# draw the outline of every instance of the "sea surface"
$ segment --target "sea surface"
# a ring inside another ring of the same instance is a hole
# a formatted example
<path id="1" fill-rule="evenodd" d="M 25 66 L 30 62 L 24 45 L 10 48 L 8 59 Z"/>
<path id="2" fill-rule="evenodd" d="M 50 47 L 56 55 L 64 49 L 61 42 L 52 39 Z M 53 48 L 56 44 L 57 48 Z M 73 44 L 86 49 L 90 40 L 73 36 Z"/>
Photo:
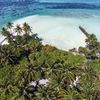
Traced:
<path id="1" fill-rule="evenodd" d="M 38 2 L 33 2 L 29 3 L 31 2 L 25 3 L 26 2 L 22 3 L 24 2 L 18 3 L 7 3 L 5 2 L 0 4 L 0 26 L 4 25 L 6 22 L 18 19 L 24 17 L 32 15 L 37 15 L 35 14 L 44 15 L 63 16 L 69 17 L 82 18 L 91 18 L 91 17 L 95 19 L 98 18 L 99 20 L 100 16 L 100 0 L 77 0 L 76 4 L 75 2 L 70 2 L 74 0 L 64 0 L 62 1 L 67 1 L 69 2 L 61 3 L 53 3 L 48 0 L 46 0 L 50 2 L 43 2 L 42 1 L 47 1 L 45 0 L 40 0 L 41 2 L 40 3 Z M 56 0 L 51 0 L 52 1 L 58 1 Z M 60 1 L 62 0 L 59 0 Z"/>
<path id="2" fill-rule="evenodd" d="M 25 17 L 36 15 L 41 16 L 52 16 L 56 18 L 58 17 L 65 18 L 69 19 L 68 18 L 72 19 L 71 24 L 74 20 L 76 22 L 74 23 L 79 23 L 79 25 L 83 26 L 91 33 L 97 34 L 96 35 L 97 37 L 100 41 L 100 0 L 76 0 L 76 2 L 73 2 L 73 0 L 64 0 L 69 2 L 56 2 L 57 0 L 52 1 L 54 2 L 50 2 L 50 0 L 39 0 L 42 2 L 27 2 L 25 3 L 21 2 L 14 3 L 16 2 L 10 3 L 0 3 L 0 27 L 3 27 L 8 21 L 12 21 L 14 22 L 16 20 L 21 19 Z M 1 38 L 2 38 L 1 34 L 0 37 Z M 80 22 L 77 22 L 78 21 Z"/>

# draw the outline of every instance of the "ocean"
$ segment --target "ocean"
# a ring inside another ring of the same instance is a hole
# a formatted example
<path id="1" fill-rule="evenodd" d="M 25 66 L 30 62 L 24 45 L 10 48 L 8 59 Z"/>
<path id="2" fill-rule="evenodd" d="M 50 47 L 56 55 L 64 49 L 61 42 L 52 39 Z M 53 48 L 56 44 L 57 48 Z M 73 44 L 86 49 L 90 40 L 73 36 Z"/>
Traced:
<path id="1" fill-rule="evenodd" d="M 41 0 L 41 2 L 31 2 L 24 3 L 26 2 L 16 3 L 10 3 L 6 4 L 6 2 L 0 4 L 0 27 L 2 27 L 9 21 L 13 21 L 11 22 L 17 21 L 23 18 L 27 18 L 29 16 L 35 16 L 30 19 L 35 18 L 35 20 L 33 19 L 36 26 L 33 27 L 40 27 L 36 25 L 37 22 L 39 23 L 38 25 L 43 24 L 43 22 L 40 23 L 38 22 L 41 21 L 43 18 L 43 21 L 46 22 L 45 24 L 49 22 L 47 19 L 51 20 L 49 19 L 55 20 L 60 23 L 56 23 L 55 30 L 59 30 L 58 31 L 54 31 L 54 29 L 50 32 L 51 28 L 52 27 L 48 26 L 50 28 L 45 29 L 45 30 L 50 29 L 48 33 L 48 31 L 38 30 L 37 28 L 36 32 L 39 33 L 40 31 L 47 32 L 47 34 L 48 34 L 52 34 L 53 36 L 52 32 L 56 32 L 61 31 L 62 33 L 60 33 L 61 34 L 63 34 L 63 32 L 62 29 L 66 28 L 70 33 L 71 35 L 71 32 L 70 32 L 72 26 L 72 32 L 75 24 L 77 26 L 77 30 L 79 25 L 84 27 L 89 33 L 95 33 L 99 41 L 100 39 L 100 1 L 98 0 L 85 0 L 87 1 L 81 0 L 77 0 L 77 2 L 73 2 L 73 0 L 64 0 L 69 2 L 56 2 L 56 0 L 52 2 L 49 1 L 51 0 L 47 0 L 45 3 L 45 0 Z M 39 35 L 45 40 L 47 44 L 48 42 L 49 44 L 48 40 L 52 41 L 49 43 L 51 44 L 52 44 L 55 46 L 66 49 L 67 47 L 63 46 L 65 47 L 59 46 L 63 43 L 61 42 L 57 45 L 53 42 L 56 41 L 56 38 L 50 38 L 46 36 L 46 37 L 43 35 Z M 38 20 L 36 23 L 36 15 L 38 18 Z M 66 43 L 66 41 L 63 42 L 64 46 Z M 56 35 L 55 35 L 58 39 L 60 37 Z M 55 23 L 50 23 L 50 25 L 54 24 Z M 57 28 L 56 27 L 56 26 L 60 28 L 59 29 Z M 70 29 L 70 30 L 68 29 L 67 28 L 70 27 Z M 73 46 L 69 47 L 70 48 L 74 47 Z M 26 21 L 27 21 L 27 19 L 23 20 Z M 58 35 L 60 34 L 59 33 L 55 33 L 58 34 Z M 2 38 L 1 34 L 0 37 L 1 38 Z M 68 34 L 67 36 L 66 38 L 68 38 Z M 51 40 L 49 39 L 53 39 L 54 40 Z M 70 37 L 72 36 L 70 35 L 69 35 Z M 79 37 L 78 37 L 78 38 L 82 39 Z M 66 40 L 65 38 L 64 38 L 65 41 Z M 59 41 L 62 41 L 63 39 L 61 40 Z M 47 16 L 49 17 L 44 17 Z M 41 19 L 39 20 L 40 17 Z M 46 28 L 46 25 L 44 25 L 45 26 Z M 76 41 L 71 41 L 74 42 Z M 60 24 L 61 22 L 61 26 Z M 32 23 L 31 25 L 33 25 Z M 44 29 L 44 27 L 42 28 Z M 73 39 L 73 36 L 72 37 Z"/>
<path id="2" fill-rule="evenodd" d="M 1 3 L 0 6 L 0 26 L 4 25 L 6 22 L 18 19 L 24 17 L 32 15 L 37 15 L 35 14 L 44 15 L 50 15 L 59 16 L 74 17 L 81 18 L 79 17 L 87 18 L 94 17 L 94 19 L 100 17 L 100 4 L 98 2 L 100 2 L 100 0 L 98 1 L 98 0 L 77 0 L 77 2 L 76 3 L 72 2 L 74 0 L 64 0 L 69 2 L 65 3 L 59 3 L 45 2 L 37 3 L 39 2 L 25 3 L 26 2 L 22 3 L 23 2 L 19 3 L 8 3 L 8 5 L 5 1 L 5 3 Z M 58 1 L 56 0 L 51 0 L 52 1 Z M 46 1 L 44 0 L 39 0 L 42 1 Z M 47 1 L 51 1 L 49 0 L 47 0 Z M 96 2 L 94 3 L 93 1 L 94 1 Z"/>

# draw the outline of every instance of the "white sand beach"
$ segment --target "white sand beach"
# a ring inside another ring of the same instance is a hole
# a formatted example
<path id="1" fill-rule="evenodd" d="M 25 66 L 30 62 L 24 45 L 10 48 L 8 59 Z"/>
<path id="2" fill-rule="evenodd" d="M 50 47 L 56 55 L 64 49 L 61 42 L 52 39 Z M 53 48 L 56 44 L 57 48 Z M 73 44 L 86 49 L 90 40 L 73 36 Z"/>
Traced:
<path id="1" fill-rule="evenodd" d="M 43 39 L 43 44 L 49 44 L 55 46 L 60 49 L 66 50 L 71 49 L 75 47 L 78 48 L 80 46 L 85 46 L 85 38 L 86 38 L 84 34 L 80 31 L 78 27 L 80 26 L 78 25 L 80 25 L 85 28 L 88 32 L 93 33 L 91 32 L 95 33 L 100 34 L 98 33 L 100 30 L 96 30 L 100 28 L 99 27 L 100 23 L 96 20 L 93 20 L 91 23 L 91 19 L 84 19 L 72 18 L 64 17 L 48 16 L 38 15 L 34 15 L 32 16 L 27 17 L 14 21 L 15 26 L 17 24 L 21 24 L 25 22 L 27 22 L 32 28 L 33 33 L 38 33 L 38 36 Z"/>
<path id="2" fill-rule="evenodd" d="M 34 33 L 38 33 L 39 37 L 43 39 L 43 44 L 49 44 L 57 47 L 57 48 L 66 50 L 70 49 L 74 47 L 79 47 L 80 45 L 84 46 L 85 45 L 84 41 L 85 37 L 78 28 L 77 20 L 76 23 L 74 20 L 76 19 L 71 19 L 59 17 L 48 16 L 44 16 L 34 15 L 36 16 L 32 16 L 17 20 L 13 23 L 18 24 L 20 24 L 26 22 L 32 27 L 33 34 Z"/>

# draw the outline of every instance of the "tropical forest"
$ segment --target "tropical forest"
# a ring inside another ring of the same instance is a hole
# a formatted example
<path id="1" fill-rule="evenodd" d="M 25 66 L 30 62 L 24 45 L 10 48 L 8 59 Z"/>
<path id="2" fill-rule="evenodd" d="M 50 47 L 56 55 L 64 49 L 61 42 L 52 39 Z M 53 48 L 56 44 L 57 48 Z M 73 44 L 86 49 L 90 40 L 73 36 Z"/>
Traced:
<path id="1" fill-rule="evenodd" d="M 33 33 L 31 27 L 26 22 L 21 25 L 18 25 L 14 26 L 12 22 L 8 22 L 5 26 L 1 28 L 0 32 L 5 38 L 0 43 L 0 100 L 100 100 L 100 40 L 99 42 L 96 36 L 96 35 L 88 33 L 83 27 L 79 26 L 79 28 L 83 33 L 86 37 L 85 42 L 86 43 L 85 47 L 80 46 L 78 49 L 74 48 L 69 50 L 63 50 L 59 49 L 56 47 L 48 44 L 44 45 L 43 46 L 42 40 L 38 35 L 37 33 Z"/>

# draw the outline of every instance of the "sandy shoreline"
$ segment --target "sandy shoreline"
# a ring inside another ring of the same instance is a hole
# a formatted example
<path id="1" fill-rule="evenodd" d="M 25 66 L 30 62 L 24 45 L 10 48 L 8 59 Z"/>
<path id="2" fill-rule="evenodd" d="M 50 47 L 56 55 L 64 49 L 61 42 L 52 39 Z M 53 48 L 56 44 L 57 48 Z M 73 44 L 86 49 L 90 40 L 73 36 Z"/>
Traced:
<path id="1" fill-rule="evenodd" d="M 78 28 L 79 25 L 76 23 L 75 19 L 66 18 L 58 17 L 49 16 L 45 16 L 33 15 L 35 16 L 31 16 L 27 17 L 14 21 L 15 24 L 20 24 L 26 22 L 32 27 L 33 34 L 34 33 L 38 33 L 39 37 L 43 39 L 43 44 L 49 44 L 55 46 L 60 49 L 67 50 L 75 47 L 78 48 L 80 46 L 85 46 L 85 42 L 84 41 L 86 37 L 85 36 Z"/>
<path id="2" fill-rule="evenodd" d="M 32 15 L 34 16 L 25 17 L 14 21 L 14 25 L 19 24 L 23 24 L 21 23 L 27 22 L 32 28 L 33 33 L 38 33 L 38 36 L 43 39 L 43 44 L 49 44 L 55 46 L 60 49 L 67 50 L 74 48 L 78 48 L 80 46 L 85 46 L 85 40 L 86 36 L 80 31 L 78 27 L 79 27 L 79 25 L 83 26 L 88 32 L 92 33 L 96 33 L 98 39 L 98 36 L 100 40 L 99 34 L 100 36 L 99 31 L 100 33 L 100 27 L 99 29 L 100 24 L 97 19 L 91 19 L 87 18 L 89 19 L 83 18 L 84 19 L 74 18 L 62 17 L 50 16 L 36 15 Z M 0 39 L 1 41 L 3 38 Z M 92 20 L 94 21 L 91 21 Z"/>

